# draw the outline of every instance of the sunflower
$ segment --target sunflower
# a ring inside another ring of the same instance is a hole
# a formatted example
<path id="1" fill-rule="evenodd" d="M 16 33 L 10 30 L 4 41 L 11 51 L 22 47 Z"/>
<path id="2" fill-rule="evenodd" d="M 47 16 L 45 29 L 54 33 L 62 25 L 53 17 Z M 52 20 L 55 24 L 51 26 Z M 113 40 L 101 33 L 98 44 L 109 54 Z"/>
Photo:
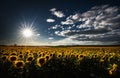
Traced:
<path id="1" fill-rule="evenodd" d="M 18 52 L 21 54 L 22 54 L 22 52 Z"/>
<path id="2" fill-rule="evenodd" d="M 113 70 L 109 70 L 109 75 L 113 75 L 114 71 Z"/>
<path id="3" fill-rule="evenodd" d="M 70 57 L 73 58 L 75 57 L 75 54 L 71 54 Z"/>
<path id="4" fill-rule="evenodd" d="M 79 54 L 76 54 L 76 57 L 79 58 Z"/>
<path id="5" fill-rule="evenodd" d="M 42 55 L 43 54 L 39 54 L 38 57 L 41 57 Z"/>
<path id="6" fill-rule="evenodd" d="M 6 61 L 8 57 L 9 56 L 4 55 L 2 57 L 1 55 L 1 60 L 4 61 Z"/>
<path id="7" fill-rule="evenodd" d="M 50 56 L 48 55 L 45 56 L 46 60 L 50 60 Z"/>
<path id="8" fill-rule="evenodd" d="M 25 64 L 24 61 L 20 60 L 16 61 L 14 61 L 14 67 L 17 68 L 24 68 Z"/>
<path id="9" fill-rule="evenodd" d="M 58 58 L 62 57 L 62 53 L 58 53 L 57 55 L 57 59 Z"/>
<path id="10" fill-rule="evenodd" d="M 9 58 L 10 63 L 11 62 L 15 62 L 14 61 L 18 60 L 18 57 L 15 55 L 11 55 Z"/>
<path id="11" fill-rule="evenodd" d="M 54 55 L 51 53 L 50 56 L 51 57 Z"/>
<path id="12" fill-rule="evenodd" d="M 33 56 L 29 56 L 26 60 L 26 62 L 30 62 L 34 60 L 34 57 Z"/>
<path id="13" fill-rule="evenodd" d="M 82 53 L 80 56 L 79 54 L 80 58 L 81 58 L 85 57 L 84 56 Z"/>
<path id="14" fill-rule="evenodd" d="M 15 52 L 13 52 L 9 55 L 17 55 L 17 53 Z"/>
<path id="15" fill-rule="evenodd" d="M 37 64 L 40 68 L 41 67 L 46 63 L 46 59 L 42 57 L 38 57 L 40 58 L 37 58 Z"/>
<path id="16" fill-rule="evenodd" d="M 44 58 L 45 54 L 45 53 L 42 54 Z"/>
<path id="17" fill-rule="evenodd" d="M 24 54 L 19 54 L 18 57 L 22 59 L 23 57 L 24 59 L 23 55 Z"/>
<path id="18" fill-rule="evenodd" d="M 68 58 L 68 55 L 66 53 L 65 58 Z"/>
<path id="19" fill-rule="evenodd" d="M 101 65 L 105 64 L 104 63 L 104 59 L 101 58 L 99 62 L 100 62 Z"/>
<path id="20" fill-rule="evenodd" d="M 97 58 L 98 55 L 96 54 L 92 56 L 94 57 L 92 58 Z"/>
<path id="21" fill-rule="evenodd" d="M 118 66 L 117 64 L 113 64 L 113 69 L 115 69 L 116 70 Z"/>
<path id="22" fill-rule="evenodd" d="M 8 53 L 4 53 L 2 54 L 8 56 L 10 54 Z"/>

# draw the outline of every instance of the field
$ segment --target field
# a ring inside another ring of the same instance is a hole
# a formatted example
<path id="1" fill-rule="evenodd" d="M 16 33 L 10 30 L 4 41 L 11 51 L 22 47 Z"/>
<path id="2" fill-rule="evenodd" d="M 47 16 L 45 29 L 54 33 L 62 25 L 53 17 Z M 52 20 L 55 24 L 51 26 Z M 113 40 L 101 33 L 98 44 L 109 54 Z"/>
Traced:
<path id="1" fill-rule="evenodd" d="M 71 47 L 73 46 L 65 47 L 41 47 L 15 46 L 0 46 L 0 78 L 120 78 L 120 46 L 114 46 L 98 47 L 92 46 L 94 47 L 88 46 L 79 46 Z"/>

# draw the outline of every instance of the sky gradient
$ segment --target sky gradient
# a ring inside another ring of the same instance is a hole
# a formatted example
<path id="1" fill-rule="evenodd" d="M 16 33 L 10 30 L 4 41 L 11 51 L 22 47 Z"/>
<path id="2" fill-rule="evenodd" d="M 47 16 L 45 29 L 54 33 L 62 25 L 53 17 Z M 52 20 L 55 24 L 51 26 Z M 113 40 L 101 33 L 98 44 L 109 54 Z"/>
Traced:
<path id="1" fill-rule="evenodd" d="M 68 0 L 18 0 L 1 0 L 0 3 L 0 45 L 11 45 L 15 44 L 22 45 L 120 45 L 120 0 Z M 26 28 L 31 30 L 33 32 L 31 37 L 27 38 L 22 34 L 24 29 L 26 29 Z"/>

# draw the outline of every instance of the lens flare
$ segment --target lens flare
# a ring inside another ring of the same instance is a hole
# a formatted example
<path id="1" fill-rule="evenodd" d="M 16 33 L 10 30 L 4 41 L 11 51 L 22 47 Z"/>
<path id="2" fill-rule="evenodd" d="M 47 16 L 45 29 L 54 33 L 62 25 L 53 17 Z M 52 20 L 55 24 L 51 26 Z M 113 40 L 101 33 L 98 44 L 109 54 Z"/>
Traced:
<path id="1" fill-rule="evenodd" d="M 27 24 L 25 23 L 21 25 L 20 30 L 20 34 L 21 34 L 23 38 L 28 38 L 32 37 L 36 35 L 36 30 L 35 26 L 32 25 L 34 24 L 28 24 L 30 23 Z"/>
<path id="2" fill-rule="evenodd" d="M 33 31 L 30 29 L 24 29 L 23 32 L 23 36 L 26 37 L 31 37 L 33 35 Z"/>
<path id="3" fill-rule="evenodd" d="M 20 24 L 19 28 L 19 32 L 18 35 L 19 33 L 18 37 L 19 41 L 18 39 L 19 42 L 17 43 L 21 44 L 30 45 L 35 43 L 38 37 L 38 36 L 36 35 L 40 33 L 37 33 L 37 29 L 33 23 L 34 22 L 30 23 L 24 22 Z"/>

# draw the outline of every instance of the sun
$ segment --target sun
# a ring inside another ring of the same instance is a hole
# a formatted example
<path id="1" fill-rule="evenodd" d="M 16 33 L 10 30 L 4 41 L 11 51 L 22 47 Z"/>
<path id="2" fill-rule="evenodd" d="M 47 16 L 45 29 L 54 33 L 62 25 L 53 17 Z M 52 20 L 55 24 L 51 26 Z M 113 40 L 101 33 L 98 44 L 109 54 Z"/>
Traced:
<path id="1" fill-rule="evenodd" d="M 40 33 L 37 32 L 38 28 L 37 29 L 36 24 L 33 23 L 35 22 L 29 22 L 31 23 L 27 22 L 24 22 L 26 21 L 22 22 L 19 26 L 18 30 L 18 34 L 17 39 L 18 39 L 18 43 L 22 45 L 29 45 L 36 44 L 38 42 L 38 38 L 40 38 Z"/>
<path id="2" fill-rule="evenodd" d="M 32 24 L 34 23 L 29 23 L 23 22 L 25 23 L 21 23 L 19 27 L 18 38 L 19 43 L 23 43 L 26 44 L 31 43 L 36 40 L 37 29 L 36 29 L 35 25 Z"/>
<path id="3" fill-rule="evenodd" d="M 22 35 L 20 37 L 24 39 L 24 38 L 27 39 L 34 37 L 36 34 L 36 29 L 34 25 L 32 24 L 27 23 L 29 24 L 25 23 L 22 23 L 24 24 L 21 24 L 20 28 L 19 32 L 20 30 L 19 34 Z"/>
<path id="4" fill-rule="evenodd" d="M 28 38 L 33 36 L 33 31 L 31 29 L 25 28 L 27 29 L 24 29 L 22 33 L 24 37 Z"/>

